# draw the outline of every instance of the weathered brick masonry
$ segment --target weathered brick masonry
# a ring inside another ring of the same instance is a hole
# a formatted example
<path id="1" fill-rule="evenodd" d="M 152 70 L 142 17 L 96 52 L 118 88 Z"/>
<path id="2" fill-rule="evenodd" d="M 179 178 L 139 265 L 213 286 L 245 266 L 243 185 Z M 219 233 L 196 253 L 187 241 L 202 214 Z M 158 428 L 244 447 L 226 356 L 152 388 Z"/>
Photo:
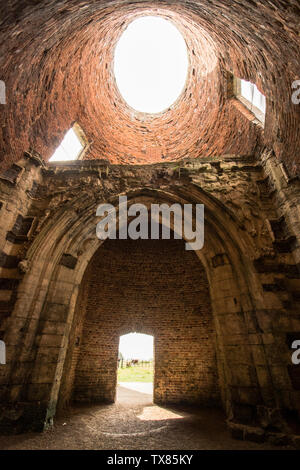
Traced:
<path id="1" fill-rule="evenodd" d="M 79 355 L 75 349 L 74 353 L 78 359 L 73 395 L 75 401 L 114 401 L 116 388 L 116 368 L 120 335 L 135 331 L 155 335 L 155 371 L 154 400 L 159 403 L 184 402 L 210 405 L 219 403 L 219 387 L 217 381 L 217 368 L 215 346 L 215 338 L 207 278 L 204 269 L 194 253 L 185 251 L 184 242 L 177 240 L 144 241 L 120 240 L 106 242 L 95 254 L 88 269 L 83 289 L 86 299 L 86 313 L 80 308 L 76 315 L 85 316 L 83 327 L 82 322 L 74 337 L 75 342 L 80 338 Z"/>
<path id="2" fill-rule="evenodd" d="M 153 163 L 157 161 L 199 157 L 216 156 L 227 153 L 242 154 L 258 154 L 264 144 L 273 150 L 280 161 L 285 161 L 292 172 L 296 172 L 299 161 L 299 119 L 300 107 L 292 103 L 292 83 L 299 78 L 300 49 L 299 44 L 299 3 L 294 0 L 283 1 L 279 0 L 195 0 L 187 1 L 175 0 L 132 2 L 121 1 L 43 0 L 38 2 L 11 0 L 0 5 L 0 80 L 5 80 L 7 92 L 7 105 L 0 105 L 0 157 L 3 165 L 19 160 L 25 150 L 31 147 L 40 152 L 47 161 L 74 121 L 78 121 L 85 132 L 91 145 L 86 155 L 89 159 L 101 158 L 113 163 Z M 139 15 L 160 15 L 174 22 L 186 39 L 190 64 L 186 86 L 178 100 L 167 112 L 156 115 L 139 114 L 127 106 L 117 89 L 113 71 L 113 56 L 115 44 L 125 27 Z M 267 111 L 264 134 L 236 107 L 236 100 L 227 94 L 227 72 L 254 82 L 267 98 Z"/>
<path id="3" fill-rule="evenodd" d="M 7 345 L 7 365 L 1 368 L 1 430 L 41 429 L 53 421 L 57 409 L 73 401 L 113 401 L 115 391 L 116 359 L 119 336 L 130 331 L 150 332 L 156 338 L 156 372 L 154 397 L 157 402 L 187 401 L 204 405 L 217 404 L 219 397 L 235 435 L 247 437 L 258 426 L 260 436 L 286 429 L 283 424 L 286 414 L 299 416 L 299 368 L 291 363 L 291 342 L 300 332 L 299 307 L 300 222 L 299 217 L 299 181 L 288 176 L 271 151 L 266 151 L 259 157 L 227 156 L 143 166 L 107 165 L 98 160 L 46 165 L 37 153 L 29 153 L 0 178 L 1 210 L 1 337 Z M 203 203 L 205 207 L 205 241 L 203 249 L 194 253 L 185 252 L 183 241 L 107 241 L 102 244 L 96 237 L 96 209 L 100 201 L 118 205 L 118 196 L 127 194 L 129 206 L 138 201 L 150 208 L 151 203 Z M 187 363 L 196 365 L 187 375 Z M 172 347 L 177 361 L 173 362 Z"/>

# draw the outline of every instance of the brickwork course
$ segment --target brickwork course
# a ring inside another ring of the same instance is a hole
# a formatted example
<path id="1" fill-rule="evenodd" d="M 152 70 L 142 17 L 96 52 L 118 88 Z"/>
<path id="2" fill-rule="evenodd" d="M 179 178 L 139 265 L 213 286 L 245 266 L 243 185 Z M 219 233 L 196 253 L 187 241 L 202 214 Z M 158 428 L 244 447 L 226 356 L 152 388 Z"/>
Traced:
<path id="1" fill-rule="evenodd" d="M 0 339 L 6 343 L 7 365 L 0 365 L 0 432 L 41 431 L 51 426 L 61 412 L 72 403 L 111 403 L 115 401 L 118 343 L 120 335 L 137 332 L 154 335 L 155 347 L 154 403 L 222 408 L 234 438 L 277 441 L 299 445 L 300 389 L 300 367 L 291 362 L 293 340 L 300 339 L 300 231 L 299 178 L 300 106 L 292 103 L 292 83 L 300 78 L 299 5 L 297 1 L 227 1 L 101 2 L 73 0 L 32 2 L 11 0 L 0 5 L 0 79 L 6 84 L 7 104 L 0 104 Z M 117 91 L 112 65 L 114 45 L 130 21 L 142 15 L 159 15 L 174 22 L 186 40 L 189 56 L 189 68 L 186 88 L 169 110 L 155 116 L 132 111 Z M 183 240 L 99 240 L 96 236 L 96 209 L 100 203 L 118 204 L 119 195 L 127 196 L 129 205 L 142 202 L 149 209 L 152 203 L 205 204 L 205 242 L 202 250 L 186 252 Z M 49 163 L 49 159 L 73 123 L 77 122 L 86 135 L 88 146 L 82 160 L 66 163 Z M 266 96 L 267 107 L 264 127 L 233 93 L 234 76 L 250 80 Z"/>

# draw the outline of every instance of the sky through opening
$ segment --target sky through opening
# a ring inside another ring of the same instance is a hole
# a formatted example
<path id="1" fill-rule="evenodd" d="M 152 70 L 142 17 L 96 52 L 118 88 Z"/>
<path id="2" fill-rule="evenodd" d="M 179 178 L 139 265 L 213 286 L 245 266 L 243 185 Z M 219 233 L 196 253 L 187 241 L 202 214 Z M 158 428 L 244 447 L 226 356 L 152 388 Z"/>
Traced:
<path id="1" fill-rule="evenodd" d="M 148 360 L 153 359 L 153 336 L 149 335 L 142 334 L 136 333 L 129 333 L 131 334 L 124 335 L 120 337 L 119 350 L 122 353 L 124 360 L 131 359 Z"/>
<path id="2" fill-rule="evenodd" d="M 188 67 L 188 55 L 185 41 L 179 30 L 170 22 L 160 17 L 148 16 L 139 18 L 133 21 L 122 34 L 116 46 L 114 61 L 114 70 L 117 86 L 124 100 L 135 110 L 147 113 L 158 113 L 164 111 L 174 103 L 182 92 L 186 82 Z"/>

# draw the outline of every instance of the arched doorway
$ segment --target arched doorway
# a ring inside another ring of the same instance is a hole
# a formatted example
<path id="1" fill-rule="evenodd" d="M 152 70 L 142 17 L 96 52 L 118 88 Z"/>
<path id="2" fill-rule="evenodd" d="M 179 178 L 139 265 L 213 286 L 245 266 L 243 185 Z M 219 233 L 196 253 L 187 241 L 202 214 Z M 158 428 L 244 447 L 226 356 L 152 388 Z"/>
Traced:
<path id="1" fill-rule="evenodd" d="M 28 271 L 21 284 L 20 289 L 35 282 L 36 289 L 26 291 L 26 305 L 21 294 L 15 307 L 13 319 L 28 306 L 32 323 L 39 326 L 38 335 L 35 339 L 35 329 L 25 328 L 23 335 L 27 342 L 36 341 L 35 354 L 31 363 L 26 363 L 28 377 L 24 387 L 29 383 L 28 396 L 39 388 L 39 413 L 36 412 L 36 402 L 30 402 L 28 406 L 35 420 L 30 419 L 30 427 L 39 430 L 52 421 L 58 406 L 62 406 L 70 400 L 81 376 L 82 381 L 80 393 L 76 395 L 83 401 L 115 401 L 116 367 L 110 368 L 109 364 L 117 364 L 118 337 L 128 331 L 128 316 L 123 331 L 111 330 L 117 346 L 102 345 L 102 350 L 111 351 L 113 360 L 106 361 L 103 366 L 94 362 L 97 351 L 91 346 L 90 361 L 84 366 L 89 354 L 85 341 L 86 335 L 77 334 L 89 325 L 85 320 L 89 317 L 77 314 L 86 311 L 88 296 L 83 294 L 87 292 L 91 266 L 97 259 L 97 253 L 109 245 L 107 241 L 101 245 L 95 235 L 95 199 L 78 195 L 78 202 L 83 207 L 80 218 L 74 210 L 74 200 L 58 210 L 42 229 L 28 252 L 28 263 L 36 264 L 36 269 Z M 148 204 L 154 202 L 205 203 L 206 239 L 204 248 L 199 252 L 189 252 L 194 258 L 195 267 L 187 272 L 191 275 L 198 269 L 208 278 L 206 300 L 211 298 L 212 335 L 216 337 L 217 361 L 213 360 L 213 369 L 218 371 L 223 405 L 230 420 L 239 420 L 243 423 L 253 422 L 256 418 L 258 407 L 264 406 L 264 398 L 260 393 L 259 373 L 262 366 L 254 361 L 257 342 L 262 340 L 255 317 L 255 312 L 263 306 L 263 297 L 259 295 L 261 288 L 251 260 L 253 248 L 246 232 L 241 229 L 233 213 L 213 197 L 192 185 L 191 186 L 161 191 L 147 189 L 134 191 L 127 195 L 131 203 L 140 202 Z M 157 402 L 163 403 L 178 400 L 173 391 L 165 386 L 170 372 L 170 367 L 165 367 L 161 385 L 156 386 Z M 185 370 L 182 369 L 176 385 L 189 400 L 199 403 L 199 386 L 190 380 L 188 395 L 186 391 Z M 107 265 L 107 276 L 96 277 L 96 306 L 104 304 L 107 297 L 99 287 L 99 280 L 110 278 L 111 266 Z M 165 292 L 166 282 L 152 292 L 152 298 L 157 298 L 157 293 Z M 270 392 L 269 407 L 273 405 L 273 390 L 271 380 L 267 385 Z M 137 331 L 138 317 L 132 320 L 132 331 Z M 170 273 L 171 279 L 178 263 L 172 261 Z M 190 351 L 190 342 L 186 341 L 185 361 Z M 89 334 L 97 335 L 92 321 L 89 328 Z M 183 296 L 178 298 L 181 286 L 174 290 L 180 305 Z M 106 319 L 98 311 L 97 325 Z M 99 256 L 98 260 L 112 260 L 113 256 Z M 18 351 L 20 357 L 27 343 L 23 342 Z M 149 266 L 153 268 L 153 260 L 162 256 L 151 256 Z M 198 283 L 199 275 L 192 285 L 191 294 Z M 190 323 L 186 331 L 197 331 Z M 167 301 L 165 311 L 169 312 L 170 306 Z M 266 374 L 272 371 L 265 365 Z M 105 320 L 107 325 L 111 320 L 111 316 Z M 123 300 L 118 306 L 127 305 Z M 14 368 L 20 367 L 16 360 Z M 158 326 L 163 327 L 164 323 L 160 321 Z M 118 296 L 123 289 L 117 289 Z M 169 249 L 162 252 L 171 254 Z M 70 223 L 76 216 L 76 222 Z M 100 376 L 105 380 L 101 384 Z M 167 355 L 171 348 L 166 348 Z M 53 324 L 56 328 L 52 334 Z M 208 344 L 212 343 L 207 336 Z"/>
<path id="2" fill-rule="evenodd" d="M 154 403 L 190 403 L 206 405 L 215 405 L 220 403 L 213 320 L 207 277 L 204 268 L 194 252 L 186 251 L 183 240 L 129 240 L 108 240 L 101 245 L 92 258 L 86 271 L 80 288 L 66 362 L 61 392 L 64 401 L 87 402 L 114 402 L 116 398 L 117 374 L 116 366 L 118 358 L 119 338 L 122 334 L 138 331 L 155 336 L 155 360 Z"/>

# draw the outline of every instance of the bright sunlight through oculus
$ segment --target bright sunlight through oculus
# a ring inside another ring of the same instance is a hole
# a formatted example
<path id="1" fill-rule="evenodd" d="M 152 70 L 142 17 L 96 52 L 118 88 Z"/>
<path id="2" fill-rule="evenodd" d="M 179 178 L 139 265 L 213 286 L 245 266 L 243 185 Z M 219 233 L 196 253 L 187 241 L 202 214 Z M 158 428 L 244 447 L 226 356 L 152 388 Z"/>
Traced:
<path id="1" fill-rule="evenodd" d="M 149 16 L 135 19 L 122 34 L 116 46 L 114 60 L 114 70 L 117 86 L 124 100 L 133 108 L 138 111 L 148 113 L 158 113 L 164 111 L 175 102 L 183 90 L 186 81 L 188 68 L 188 56 L 186 44 L 180 32 L 172 23 L 160 17 Z"/>

